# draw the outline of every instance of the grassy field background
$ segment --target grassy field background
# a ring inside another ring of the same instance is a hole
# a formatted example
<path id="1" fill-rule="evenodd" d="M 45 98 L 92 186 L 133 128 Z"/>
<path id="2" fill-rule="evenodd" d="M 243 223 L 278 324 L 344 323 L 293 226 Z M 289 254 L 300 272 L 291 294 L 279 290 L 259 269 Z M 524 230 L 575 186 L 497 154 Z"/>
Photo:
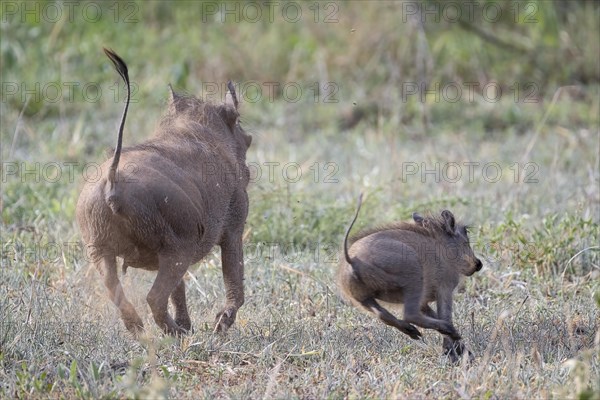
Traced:
<path id="1" fill-rule="evenodd" d="M 1 2 L 0 26 L 2 202 L 0 290 L 0 397 L 39 398 L 412 398 L 600 398 L 600 233 L 600 90 L 600 8 L 595 1 L 495 1 L 470 2 L 283 2 L 274 4 L 225 2 Z M 253 172 L 246 240 L 246 302 L 227 336 L 212 334 L 212 321 L 224 298 L 219 251 L 190 269 L 185 278 L 194 333 L 179 341 L 164 336 L 153 323 L 145 298 L 155 275 L 130 269 L 122 279 L 126 291 L 145 320 L 148 336 L 138 342 L 127 333 L 95 269 L 88 265 L 73 212 L 84 179 L 93 179 L 94 165 L 106 159 L 113 144 L 125 94 L 121 83 L 102 51 L 103 46 L 113 48 L 127 61 L 135 92 L 123 139 L 126 146 L 148 139 L 166 104 L 168 82 L 179 90 L 221 102 L 228 78 L 237 82 L 242 98 L 243 125 L 255 138 L 246 158 Z M 427 330 L 419 343 L 342 302 L 333 281 L 342 238 L 361 190 L 367 196 L 356 229 L 410 218 L 411 213 L 448 209 L 473 226 L 472 243 L 485 268 L 462 283 L 455 295 L 455 323 L 476 360 L 452 365 L 441 353 L 441 336 Z"/>

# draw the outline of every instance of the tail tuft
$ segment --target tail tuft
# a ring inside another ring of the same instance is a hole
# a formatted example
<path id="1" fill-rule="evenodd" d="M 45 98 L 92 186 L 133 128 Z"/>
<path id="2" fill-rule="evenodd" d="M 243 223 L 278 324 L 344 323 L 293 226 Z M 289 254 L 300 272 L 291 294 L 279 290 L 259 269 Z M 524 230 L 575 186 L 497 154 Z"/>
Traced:
<path id="1" fill-rule="evenodd" d="M 119 56 L 112 50 L 103 47 L 103 51 L 113 64 L 116 70 L 125 82 L 127 89 L 127 94 L 126 103 L 121 120 L 118 135 L 117 143 L 108 176 L 108 180 L 111 188 L 114 188 L 116 180 L 116 173 L 120 159 L 124 126 L 130 101 L 131 91 L 127 65 L 120 56 Z"/>
<path id="2" fill-rule="evenodd" d="M 111 60 L 117 71 L 122 78 L 127 84 L 129 81 L 128 68 L 126 64 L 122 58 L 111 49 L 103 48 L 103 50 L 107 57 Z"/>

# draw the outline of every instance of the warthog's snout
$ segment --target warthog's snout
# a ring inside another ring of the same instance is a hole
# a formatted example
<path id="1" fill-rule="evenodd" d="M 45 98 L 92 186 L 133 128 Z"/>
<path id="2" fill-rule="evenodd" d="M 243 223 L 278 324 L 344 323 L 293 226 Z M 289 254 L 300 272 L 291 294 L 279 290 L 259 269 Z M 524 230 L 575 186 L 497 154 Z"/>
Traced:
<path id="1" fill-rule="evenodd" d="M 471 263 L 472 267 L 470 271 L 465 273 L 466 276 L 470 276 L 474 274 L 482 269 L 483 265 L 480 259 L 473 257 Z"/>
<path id="2" fill-rule="evenodd" d="M 480 271 L 482 269 L 483 265 L 480 259 L 476 259 L 476 271 Z"/>

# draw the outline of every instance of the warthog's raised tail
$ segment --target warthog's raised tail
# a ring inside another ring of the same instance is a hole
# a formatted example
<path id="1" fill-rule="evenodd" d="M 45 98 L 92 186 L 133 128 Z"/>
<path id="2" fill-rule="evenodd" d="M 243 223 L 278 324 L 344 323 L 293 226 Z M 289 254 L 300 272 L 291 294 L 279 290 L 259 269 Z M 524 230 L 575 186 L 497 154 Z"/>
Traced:
<path id="1" fill-rule="evenodd" d="M 104 52 L 114 65 L 116 70 L 125 82 L 127 87 L 127 92 L 126 103 L 120 123 L 118 137 L 112 163 L 109 172 L 108 179 L 110 186 L 110 190 L 112 193 L 114 189 L 116 173 L 120 159 L 124 126 L 130 101 L 130 83 L 128 73 L 128 69 L 126 64 L 121 57 L 111 50 L 103 47 Z M 110 205 L 111 200 L 109 195 L 108 200 Z"/>
<path id="2" fill-rule="evenodd" d="M 346 232 L 344 240 L 344 254 L 346 262 L 351 265 L 354 270 L 354 268 L 348 250 L 348 239 L 351 229 L 352 231 L 353 226 L 357 219 L 362 204 L 362 200 L 363 194 L 361 193 L 359 194 L 356 212 L 354 217 Z"/>

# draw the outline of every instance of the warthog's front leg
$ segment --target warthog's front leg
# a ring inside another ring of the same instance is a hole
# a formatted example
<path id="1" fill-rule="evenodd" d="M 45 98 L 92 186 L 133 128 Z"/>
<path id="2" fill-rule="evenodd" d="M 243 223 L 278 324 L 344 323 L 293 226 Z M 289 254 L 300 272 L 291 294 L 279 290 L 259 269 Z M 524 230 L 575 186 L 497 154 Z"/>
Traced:
<path id="1" fill-rule="evenodd" d="M 186 300 L 185 286 L 185 282 L 182 278 L 179 283 L 174 290 L 171 295 L 171 300 L 175 308 L 175 322 L 181 327 L 187 331 L 191 330 L 191 321 L 188 312 Z"/>
<path id="2" fill-rule="evenodd" d="M 468 351 L 461 340 L 455 340 L 449 336 L 445 335 L 443 339 L 443 351 L 446 356 L 447 354 L 452 362 L 457 362 L 462 356 L 466 349 L 469 359 L 473 359 L 472 352 Z M 452 325 L 452 290 L 448 293 L 438 294 L 437 302 L 437 313 L 440 319 L 443 319 Z"/>
<path id="3" fill-rule="evenodd" d="M 426 304 L 421 307 L 421 309 L 422 313 L 427 316 L 431 318 L 437 319 L 438 317 L 437 313 L 427 304 Z"/>
<path id="4" fill-rule="evenodd" d="M 234 322 L 236 318 L 237 310 L 244 304 L 244 288 L 243 286 L 244 266 L 242 240 L 242 233 L 233 235 L 226 235 L 221 244 L 221 251 L 223 276 L 226 292 L 226 300 L 225 307 L 217 314 L 216 318 L 215 331 L 222 332 L 226 331 Z"/>
<path id="5" fill-rule="evenodd" d="M 444 336 L 443 341 L 443 347 L 444 355 L 448 356 L 453 363 L 458 362 L 466 350 L 469 360 L 475 359 L 474 358 L 473 354 L 466 348 L 461 340 L 456 341 L 447 336 Z"/>
<path id="6" fill-rule="evenodd" d="M 463 352 L 466 348 L 461 340 L 454 340 L 450 337 L 444 334 L 443 341 L 443 348 L 444 354 L 449 356 L 452 362 L 456 362 L 462 356 Z M 421 311 L 427 316 L 433 318 L 438 319 L 438 314 L 427 304 L 421 307 Z M 452 312 L 450 303 L 450 309 L 445 311 L 440 311 L 444 314 L 450 315 L 448 322 L 452 323 L 452 318 L 451 316 Z M 438 301 L 438 311 L 442 303 L 442 301 Z M 469 351 L 469 356 L 472 357 L 471 353 Z"/>
<path id="7" fill-rule="evenodd" d="M 143 329 L 143 323 L 132 304 L 128 300 L 124 294 L 122 286 L 118 278 L 116 260 L 114 256 L 104 256 L 97 262 L 97 266 L 104 278 L 104 283 L 109 291 L 109 297 L 119 309 L 123 320 L 127 329 L 134 334 L 139 334 Z"/>
<path id="8" fill-rule="evenodd" d="M 168 313 L 168 300 L 171 295 L 182 282 L 182 278 L 186 271 L 189 265 L 188 261 L 175 256 L 159 254 L 159 268 L 157 276 L 151 289 L 147 296 L 147 301 L 150 306 L 155 321 L 167 334 L 174 335 L 178 335 L 185 334 L 188 330 L 183 327 L 178 325 Z"/>
<path id="9" fill-rule="evenodd" d="M 404 295 L 404 320 L 409 323 L 425 328 L 434 329 L 443 334 L 449 336 L 454 340 L 460 340 L 460 336 L 451 322 L 445 319 L 440 313 L 438 308 L 437 318 L 433 318 L 424 314 L 423 313 L 420 304 L 421 298 L 422 296 L 420 288 L 406 288 Z M 437 300 L 439 303 L 439 298 Z"/>

